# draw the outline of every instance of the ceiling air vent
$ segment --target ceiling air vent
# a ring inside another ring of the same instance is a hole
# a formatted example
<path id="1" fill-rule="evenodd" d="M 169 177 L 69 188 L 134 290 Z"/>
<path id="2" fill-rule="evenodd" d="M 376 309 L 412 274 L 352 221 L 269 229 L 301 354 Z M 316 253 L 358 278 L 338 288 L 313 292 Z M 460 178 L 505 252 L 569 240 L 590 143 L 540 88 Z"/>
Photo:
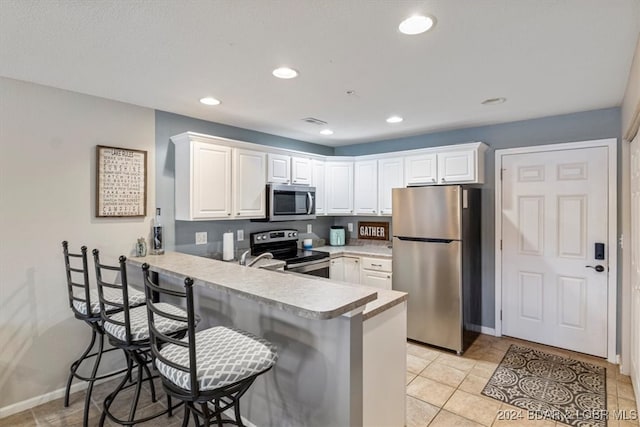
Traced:
<path id="1" fill-rule="evenodd" d="M 308 123 L 323 126 L 328 124 L 328 123 L 322 120 L 316 118 L 310 117 L 306 117 L 308 118 L 303 118 L 302 120 Z"/>

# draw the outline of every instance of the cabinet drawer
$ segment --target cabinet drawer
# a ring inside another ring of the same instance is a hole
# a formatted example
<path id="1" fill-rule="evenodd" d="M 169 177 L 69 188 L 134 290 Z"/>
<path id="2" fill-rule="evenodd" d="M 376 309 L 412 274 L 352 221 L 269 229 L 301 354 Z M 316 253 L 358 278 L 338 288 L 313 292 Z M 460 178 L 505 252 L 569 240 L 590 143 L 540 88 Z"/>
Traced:
<path id="1" fill-rule="evenodd" d="M 392 260 L 390 259 L 371 258 L 363 257 L 362 260 L 362 268 L 365 269 L 380 271 L 391 272 L 392 270 Z"/>

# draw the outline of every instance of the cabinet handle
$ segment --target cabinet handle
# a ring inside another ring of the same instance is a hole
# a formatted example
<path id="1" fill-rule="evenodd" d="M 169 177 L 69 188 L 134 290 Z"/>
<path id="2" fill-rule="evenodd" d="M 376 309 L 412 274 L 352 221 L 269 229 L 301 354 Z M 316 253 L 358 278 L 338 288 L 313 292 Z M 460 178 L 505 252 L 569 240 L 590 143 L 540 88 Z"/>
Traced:
<path id="1" fill-rule="evenodd" d="M 390 279 L 392 277 L 388 275 L 387 274 L 387 278 Z"/>
<path id="2" fill-rule="evenodd" d="M 432 178 L 432 182 L 434 182 L 435 184 L 436 180 L 435 178 L 434 178 Z"/>
<path id="3" fill-rule="evenodd" d="M 441 182 L 446 182 L 445 178 L 441 178 Z"/>
<path id="4" fill-rule="evenodd" d="M 240 213 L 239 212 L 235 215 L 240 216 Z"/>
<path id="5" fill-rule="evenodd" d="M 355 260 L 355 263 L 358 263 L 358 260 Z"/>
<path id="6" fill-rule="evenodd" d="M 376 213 L 376 210 L 372 210 L 372 213 Z"/>
<path id="7" fill-rule="evenodd" d="M 293 183 L 296 183 L 297 181 L 298 180 L 293 180 Z"/>
<path id="8" fill-rule="evenodd" d="M 370 264 L 375 267 L 382 267 L 382 265 L 380 264 L 372 264 L 374 263 Z"/>

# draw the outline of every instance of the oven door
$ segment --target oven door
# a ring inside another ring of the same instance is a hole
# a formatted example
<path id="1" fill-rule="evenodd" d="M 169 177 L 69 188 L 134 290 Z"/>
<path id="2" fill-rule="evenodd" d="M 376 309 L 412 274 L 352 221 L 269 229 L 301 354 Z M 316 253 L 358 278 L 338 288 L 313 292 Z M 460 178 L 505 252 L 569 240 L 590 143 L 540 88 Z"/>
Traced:
<path id="1" fill-rule="evenodd" d="M 300 263 L 295 263 L 286 265 L 286 271 L 289 271 L 304 274 L 325 278 L 329 278 L 329 269 L 330 265 L 329 258 L 311 261 Z"/>

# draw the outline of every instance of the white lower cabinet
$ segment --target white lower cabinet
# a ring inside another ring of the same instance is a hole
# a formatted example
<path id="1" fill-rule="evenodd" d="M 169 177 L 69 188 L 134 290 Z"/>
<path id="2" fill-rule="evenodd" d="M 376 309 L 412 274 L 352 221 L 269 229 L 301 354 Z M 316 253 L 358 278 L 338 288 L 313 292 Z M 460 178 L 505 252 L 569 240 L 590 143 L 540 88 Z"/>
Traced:
<path id="1" fill-rule="evenodd" d="M 335 280 L 358 284 L 360 283 L 360 260 L 358 257 L 344 256 L 331 259 L 329 275 L 330 279 Z"/>
<path id="2" fill-rule="evenodd" d="M 387 290 L 392 290 L 392 263 L 390 259 L 384 259 L 364 257 L 361 260 L 360 283 L 365 285 Z"/>

